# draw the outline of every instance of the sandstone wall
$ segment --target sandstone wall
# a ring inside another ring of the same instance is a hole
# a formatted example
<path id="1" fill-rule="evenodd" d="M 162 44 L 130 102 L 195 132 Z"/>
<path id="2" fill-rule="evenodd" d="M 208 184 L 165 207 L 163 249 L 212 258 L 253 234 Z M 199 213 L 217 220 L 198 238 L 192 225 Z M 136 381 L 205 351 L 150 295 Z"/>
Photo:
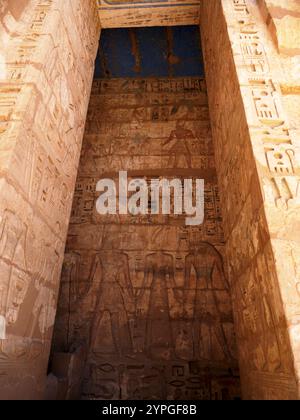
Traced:
<path id="1" fill-rule="evenodd" d="M 282 399 L 297 398 L 298 394 L 300 297 L 299 292 L 299 192 L 299 110 L 298 87 L 297 58 L 279 56 L 274 42 L 256 2 L 243 0 L 202 1 L 201 27 L 206 69 L 209 99 L 221 197 L 223 207 L 226 250 L 232 292 L 244 398 L 263 399 Z"/>
<path id="2" fill-rule="evenodd" d="M 0 11 L 0 225 L 0 398 L 39 398 L 43 396 L 50 346 L 55 315 L 61 268 L 86 115 L 100 30 L 96 4 L 91 0 L 10 0 L 1 2 Z"/>
<path id="3" fill-rule="evenodd" d="M 110 399 L 232 399 L 239 396 L 239 383 L 230 292 L 224 270 L 224 247 L 221 210 L 219 199 L 205 83 L 204 79 L 177 78 L 173 79 L 128 79 L 95 81 L 89 109 L 65 257 L 54 343 L 54 361 L 64 352 L 73 353 L 84 347 L 88 350 L 83 385 L 83 398 Z M 205 220 L 203 226 L 189 227 L 185 225 L 185 216 L 163 215 L 133 216 L 129 215 L 101 216 L 96 212 L 96 185 L 99 179 L 108 177 L 117 180 L 119 170 L 127 170 L 129 178 L 141 177 L 150 183 L 150 179 L 199 178 L 205 180 Z M 67 377 L 68 389 L 72 389 L 72 374 Z"/>

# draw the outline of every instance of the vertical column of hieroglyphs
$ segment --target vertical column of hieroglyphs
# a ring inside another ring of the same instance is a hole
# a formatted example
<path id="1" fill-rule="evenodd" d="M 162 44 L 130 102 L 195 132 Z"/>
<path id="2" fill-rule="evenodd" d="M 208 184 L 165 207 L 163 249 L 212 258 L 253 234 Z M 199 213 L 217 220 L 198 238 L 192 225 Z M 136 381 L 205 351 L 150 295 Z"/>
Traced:
<path id="1" fill-rule="evenodd" d="M 293 228 L 288 219 L 295 211 L 287 209 L 297 208 L 297 169 L 295 157 L 296 151 L 292 133 L 283 112 L 280 89 L 272 68 L 277 69 L 276 59 L 257 9 L 249 6 L 245 0 L 225 0 L 221 1 L 203 2 L 202 13 L 202 29 L 211 112 L 216 150 L 216 158 L 222 199 L 224 203 L 225 238 L 227 242 L 227 254 L 230 277 L 232 285 L 243 389 L 245 398 L 292 398 L 297 395 L 292 353 L 287 326 L 287 314 L 283 309 L 290 299 L 286 296 L 287 287 L 281 284 L 278 267 L 287 263 L 284 258 L 274 259 L 274 239 L 270 241 L 270 232 L 273 238 L 275 232 L 280 234 Z M 294 268 L 290 266 L 282 280 L 291 285 L 296 279 Z M 209 26 L 212 21 L 219 30 L 213 31 Z M 294 284 L 294 297 L 298 293 Z M 293 305 L 296 312 L 297 305 Z"/>
<path id="2" fill-rule="evenodd" d="M 0 2 L 0 41 L 1 45 L 0 68 L 0 272 L 0 398 L 39 398 L 42 394 L 46 375 L 51 337 L 55 314 L 60 272 L 69 217 L 93 72 L 93 64 L 99 37 L 99 21 L 94 1 L 21 0 Z"/>

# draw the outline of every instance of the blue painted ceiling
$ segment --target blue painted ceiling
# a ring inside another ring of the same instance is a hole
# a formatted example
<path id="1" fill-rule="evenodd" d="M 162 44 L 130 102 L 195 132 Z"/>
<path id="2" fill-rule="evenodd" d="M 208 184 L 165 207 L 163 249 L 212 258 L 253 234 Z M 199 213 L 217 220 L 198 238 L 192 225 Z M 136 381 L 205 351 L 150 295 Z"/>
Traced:
<path id="1" fill-rule="evenodd" d="M 176 26 L 174 27 L 126 28 L 102 30 L 99 49 L 96 63 L 95 78 L 162 77 L 183 77 L 204 76 L 204 68 L 202 58 L 200 35 L 198 26 Z"/>

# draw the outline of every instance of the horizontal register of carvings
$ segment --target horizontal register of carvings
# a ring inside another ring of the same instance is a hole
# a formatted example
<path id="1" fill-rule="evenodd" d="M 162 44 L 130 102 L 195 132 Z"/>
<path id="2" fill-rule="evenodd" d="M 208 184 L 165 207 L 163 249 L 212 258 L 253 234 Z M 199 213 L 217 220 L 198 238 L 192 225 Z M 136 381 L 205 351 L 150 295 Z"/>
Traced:
<path id="1" fill-rule="evenodd" d="M 200 5 L 200 0 L 112 0 L 97 0 L 101 25 L 104 28 L 136 27 L 159 26 L 190 25 L 198 25 L 200 17 L 199 13 Z"/>

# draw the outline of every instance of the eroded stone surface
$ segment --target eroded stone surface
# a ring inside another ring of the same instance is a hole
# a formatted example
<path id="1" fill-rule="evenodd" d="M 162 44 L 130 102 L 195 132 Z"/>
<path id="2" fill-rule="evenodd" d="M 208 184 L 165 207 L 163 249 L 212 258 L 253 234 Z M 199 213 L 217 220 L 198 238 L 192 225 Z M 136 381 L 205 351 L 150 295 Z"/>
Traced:
<path id="1" fill-rule="evenodd" d="M 259 0 L 260 7 L 269 29 L 278 48 L 280 53 L 287 55 L 300 55 L 300 8 L 298 0 Z"/>

